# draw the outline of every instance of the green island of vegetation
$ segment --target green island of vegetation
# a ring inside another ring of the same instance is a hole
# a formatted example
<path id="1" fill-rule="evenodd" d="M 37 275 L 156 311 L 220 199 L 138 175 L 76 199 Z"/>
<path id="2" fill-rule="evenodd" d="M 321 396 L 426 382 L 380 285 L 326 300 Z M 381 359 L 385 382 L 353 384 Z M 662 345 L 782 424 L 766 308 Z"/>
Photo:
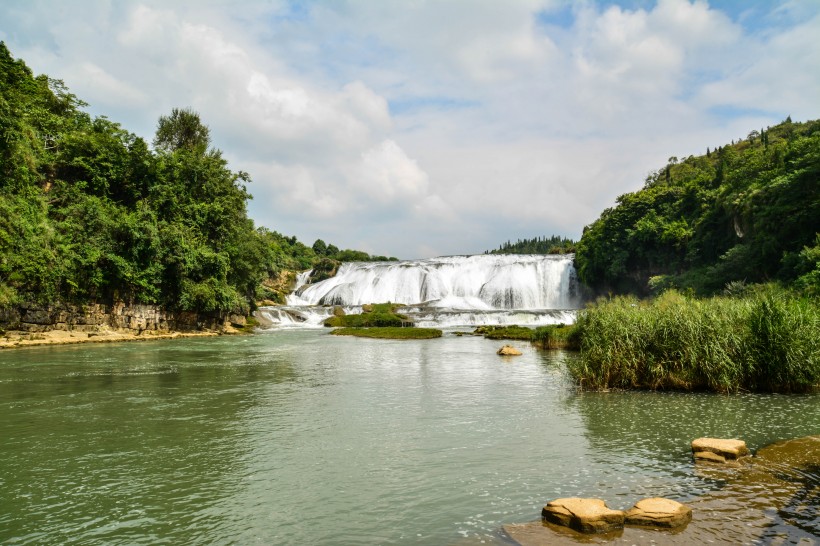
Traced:
<path id="1" fill-rule="evenodd" d="M 563 349 L 576 350 L 580 349 L 580 341 L 577 330 L 574 325 L 557 324 L 532 328 L 515 325 L 497 326 L 479 326 L 474 330 L 473 335 L 481 335 L 487 339 L 498 340 L 509 340 L 528 341 L 535 344 L 543 349 Z"/>
<path id="2" fill-rule="evenodd" d="M 442 331 L 438 329 L 409 327 L 369 327 L 365 328 L 349 327 L 334 329 L 331 333 L 334 335 L 339 335 L 383 339 L 430 339 L 442 337 Z"/>
<path id="3" fill-rule="evenodd" d="M 324 321 L 324 326 L 336 328 L 330 333 L 334 335 L 347 335 L 352 336 L 385 339 L 429 339 L 442 337 L 442 330 L 427 328 L 416 328 L 412 322 L 407 317 L 396 312 L 402 305 L 389 303 L 362 305 L 362 313 L 356 314 L 342 314 L 341 308 L 335 308 L 336 314 Z"/>

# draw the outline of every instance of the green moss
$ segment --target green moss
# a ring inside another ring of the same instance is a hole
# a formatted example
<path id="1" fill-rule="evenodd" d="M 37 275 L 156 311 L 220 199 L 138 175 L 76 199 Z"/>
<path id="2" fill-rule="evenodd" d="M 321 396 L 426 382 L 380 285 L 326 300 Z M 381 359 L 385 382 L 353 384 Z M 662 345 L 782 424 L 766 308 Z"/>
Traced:
<path id="1" fill-rule="evenodd" d="M 425 328 L 377 327 L 379 328 L 342 328 L 336 329 L 331 332 L 334 335 L 343 335 L 372 338 L 385 339 L 430 339 L 442 337 L 442 331 L 437 329 Z"/>
<path id="2" fill-rule="evenodd" d="M 394 312 L 401 306 L 397 304 L 384 303 L 382 304 L 374 304 L 363 307 L 371 310 L 358 314 L 353 314 L 341 316 L 334 316 L 325 320 L 324 326 L 331 327 L 365 328 L 374 327 L 382 328 L 389 327 L 395 327 L 399 328 L 412 326 L 412 322 L 405 316 Z"/>

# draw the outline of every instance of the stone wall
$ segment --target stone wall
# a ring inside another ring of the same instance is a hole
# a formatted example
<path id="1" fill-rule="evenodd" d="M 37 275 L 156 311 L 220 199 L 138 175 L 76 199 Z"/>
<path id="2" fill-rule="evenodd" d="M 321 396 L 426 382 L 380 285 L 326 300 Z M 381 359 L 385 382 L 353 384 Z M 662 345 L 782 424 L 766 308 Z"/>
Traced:
<path id="1" fill-rule="evenodd" d="M 79 305 L 59 304 L 45 306 L 36 304 L 23 304 L 7 308 L 0 308 L 0 329 L 27 332 L 42 332 L 54 330 L 92 332 L 106 329 L 139 334 L 143 332 L 155 332 L 160 333 L 210 330 L 217 331 L 224 331 L 233 327 L 243 327 L 247 320 L 241 315 L 198 314 L 193 312 L 171 312 L 154 305 L 127 305 L 123 303 L 116 303 L 112 305 L 94 304 Z"/>

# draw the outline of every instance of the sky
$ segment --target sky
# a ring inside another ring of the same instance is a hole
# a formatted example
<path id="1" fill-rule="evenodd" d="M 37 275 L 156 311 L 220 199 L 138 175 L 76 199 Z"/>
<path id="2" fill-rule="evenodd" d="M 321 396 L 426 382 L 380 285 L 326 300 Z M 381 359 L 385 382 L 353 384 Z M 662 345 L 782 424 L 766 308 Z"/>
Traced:
<path id="1" fill-rule="evenodd" d="M 251 174 L 249 213 L 257 224 L 312 244 L 318 238 L 338 246 L 406 259 L 483 252 L 512 239 L 554 235 L 575 238 L 622 194 L 640 189 L 649 173 L 664 166 L 670 156 L 697 155 L 790 117 L 800 122 L 820 116 L 820 0 L 580 0 L 337 0 L 333 1 L 121 0 L 3 0 L 0 4 L 0 39 L 36 73 L 62 79 L 95 116 L 103 115 L 151 142 L 158 118 L 177 106 L 196 109 L 231 168 Z"/>

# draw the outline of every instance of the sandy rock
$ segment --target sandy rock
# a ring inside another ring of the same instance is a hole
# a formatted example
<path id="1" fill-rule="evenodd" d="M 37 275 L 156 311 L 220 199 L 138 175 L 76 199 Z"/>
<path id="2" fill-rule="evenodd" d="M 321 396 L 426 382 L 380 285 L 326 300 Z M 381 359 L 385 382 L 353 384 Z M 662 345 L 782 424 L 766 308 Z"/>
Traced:
<path id="1" fill-rule="evenodd" d="M 520 355 L 524 354 L 522 352 L 509 345 L 505 345 L 497 351 L 497 355 L 507 356 L 511 356 Z"/>
<path id="2" fill-rule="evenodd" d="M 573 529 L 583 533 L 603 533 L 622 528 L 624 524 L 625 517 L 622 511 L 609 509 L 604 501 L 600 499 L 580 498 L 561 498 L 549 502 L 542 510 L 542 518 L 548 522 Z"/>
<path id="3" fill-rule="evenodd" d="M 688 523 L 692 518 L 692 509 L 674 500 L 662 498 L 647 498 L 640 501 L 632 508 L 625 512 L 625 524 L 632 525 L 671 528 L 679 527 Z"/>
<path id="4" fill-rule="evenodd" d="M 717 463 L 726 463 L 726 458 L 719 454 L 708 451 L 700 451 L 693 453 L 694 458 L 698 461 L 712 462 Z"/>
<path id="5" fill-rule="evenodd" d="M 727 460 L 735 460 L 750 453 L 744 441 L 735 439 L 700 438 L 692 441 L 691 447 L 694 454 L 709 452 L 716 454 L 724 458 L 724 462 Z M 709 460 L 717 461 L 714 457 Z M 702 454 L 700 458 L 706 458 Z"/>

